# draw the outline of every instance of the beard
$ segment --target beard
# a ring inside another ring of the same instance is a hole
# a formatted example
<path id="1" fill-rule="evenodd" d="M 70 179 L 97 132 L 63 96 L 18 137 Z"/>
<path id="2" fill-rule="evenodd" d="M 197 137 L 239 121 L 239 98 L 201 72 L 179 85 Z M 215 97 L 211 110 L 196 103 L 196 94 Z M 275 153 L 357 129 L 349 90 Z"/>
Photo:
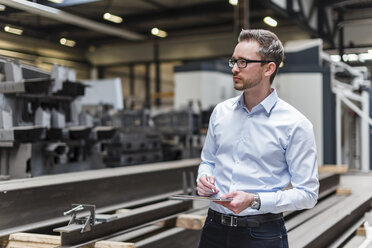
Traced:
<path id="1" fill-rule="evenodd" d="M 235 90 L 242 91 L 253 88 L 260 84 L 261 80 L 261 79 L 242 79 L 241 78 L 236 82 L 234 79 L 234 86 Z"/>

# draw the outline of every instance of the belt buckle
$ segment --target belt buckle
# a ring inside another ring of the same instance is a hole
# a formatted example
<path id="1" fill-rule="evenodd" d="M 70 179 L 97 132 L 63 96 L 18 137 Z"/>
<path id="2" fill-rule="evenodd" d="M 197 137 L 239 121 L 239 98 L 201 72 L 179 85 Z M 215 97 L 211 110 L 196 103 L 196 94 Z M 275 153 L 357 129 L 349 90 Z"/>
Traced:
<path id="1" fill-rule="evenodd" d="M 223 215 L 222 213 L 221 218 L 221 224 L 232 227 L 237 227 L 237 219 L 239 219 L 235 216 Z"/>

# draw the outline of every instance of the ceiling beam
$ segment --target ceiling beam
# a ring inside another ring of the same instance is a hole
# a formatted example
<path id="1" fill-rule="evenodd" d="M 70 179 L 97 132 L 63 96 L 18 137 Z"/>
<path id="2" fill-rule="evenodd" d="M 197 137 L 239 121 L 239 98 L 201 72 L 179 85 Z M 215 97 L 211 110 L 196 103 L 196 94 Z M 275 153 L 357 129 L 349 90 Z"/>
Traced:
<path id="1" fill-rule="evenodd" d="M 0 0 L 0 3 L 15 8 L 38 15 L 57 20 L 61 22 L 72 24 L 78 26 L 92 30 L 98 32 L 116 36 L 126 39 L 131 40 L 143 40 L 144 36 L 128 30 L 116 28 L 111 26 L 93 21 L 92 20 L 73 15 L 61 10 L 32 2 L 24 0 Z"/>

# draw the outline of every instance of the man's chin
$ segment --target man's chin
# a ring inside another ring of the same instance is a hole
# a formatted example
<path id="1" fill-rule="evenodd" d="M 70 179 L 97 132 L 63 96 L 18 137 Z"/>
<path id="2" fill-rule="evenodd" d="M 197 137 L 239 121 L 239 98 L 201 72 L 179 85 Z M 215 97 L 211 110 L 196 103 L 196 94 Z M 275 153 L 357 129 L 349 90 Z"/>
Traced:
<path id="1" fill-rule="evenodd" d="M 239 85 L 236 85 L 235 83 L 234 88 L 235 90 L 240 91 L 244 90 L 244 87 Z"/>

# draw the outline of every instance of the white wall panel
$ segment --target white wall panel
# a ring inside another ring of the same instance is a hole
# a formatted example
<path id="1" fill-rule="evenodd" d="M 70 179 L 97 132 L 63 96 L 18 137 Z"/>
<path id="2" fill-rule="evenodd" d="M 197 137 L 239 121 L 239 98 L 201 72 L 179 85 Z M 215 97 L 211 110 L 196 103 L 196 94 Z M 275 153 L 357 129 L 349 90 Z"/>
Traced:
<path id="1" fill-rule="evenodd" d="M 218 103 L 235 96 L 239 94 L 233 87 L 232 76 L 228 74 L 219 72 L 207 71 L 189 71 L 185 72 L 179 72 L 175 73 L 175 92 L 174 105 L 176 109 L 185 108 L 190 100 L 195 102 L 200 101 L 201 103 L 202 109 L 207 109 L 214 106 Z"/>

